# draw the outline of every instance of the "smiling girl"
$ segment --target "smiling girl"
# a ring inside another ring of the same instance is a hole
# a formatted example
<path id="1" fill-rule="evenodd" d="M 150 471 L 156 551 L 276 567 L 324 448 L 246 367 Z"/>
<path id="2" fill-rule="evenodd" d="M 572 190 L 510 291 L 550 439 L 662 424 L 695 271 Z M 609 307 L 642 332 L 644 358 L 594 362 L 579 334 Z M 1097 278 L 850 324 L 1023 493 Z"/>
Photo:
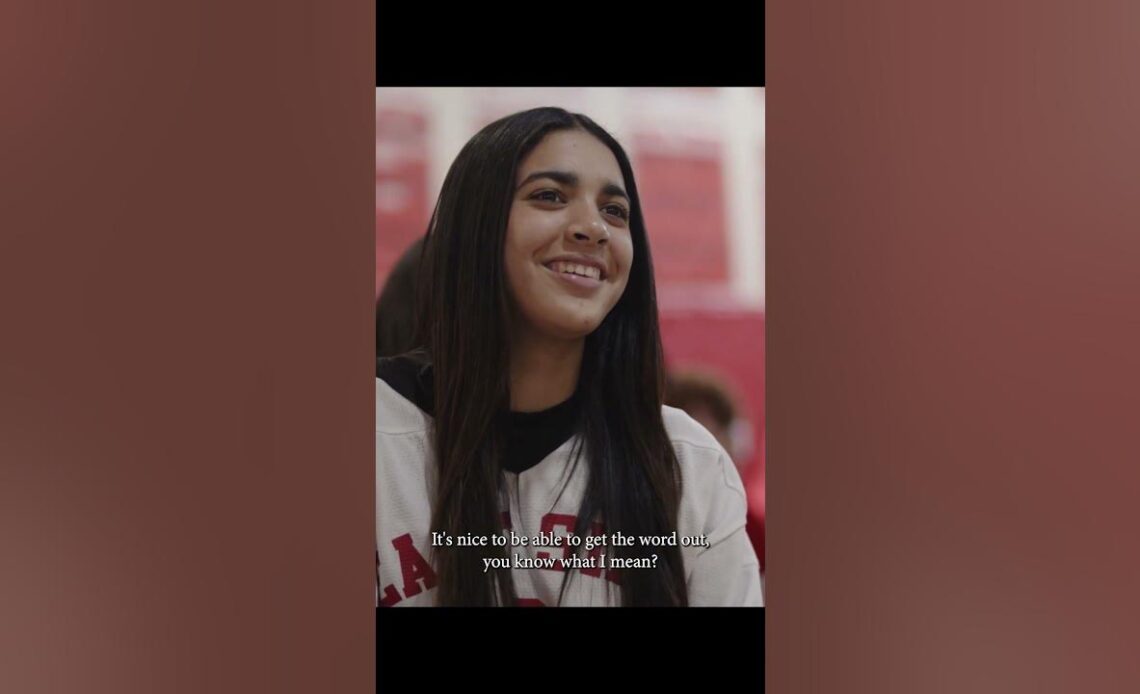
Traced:
<path id="1" fill-rule="evenodd" d="M 621 145 L 589 118 L 553 107 L 514 114 L 486 126 L 468 142 L 449 169 L 425 239 L 418 280 L 418 351 L 379 362 L 376 388 L 378 605 L 762 605 L 759 565 L 745 530 L 746 499 L 736 468 L 713 436 L 681 411 L 662 405 L 663 364 L 650 250 L 631 165 Z M 548 547 L 514 544 L 539 536 L 591 538 L 588 543 Z M 611 543 L 616 532 L 631 542 Z"/>

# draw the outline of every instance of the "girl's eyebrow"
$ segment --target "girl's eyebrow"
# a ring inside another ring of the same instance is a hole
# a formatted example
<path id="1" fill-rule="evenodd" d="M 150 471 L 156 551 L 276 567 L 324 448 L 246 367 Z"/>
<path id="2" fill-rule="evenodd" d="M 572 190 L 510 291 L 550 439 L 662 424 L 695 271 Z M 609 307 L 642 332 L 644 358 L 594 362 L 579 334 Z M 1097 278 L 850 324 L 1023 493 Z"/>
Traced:
<path id="1" fill-rule="evenodd" d="M 538 179 L 547 178 L 563 185 L 574 187 L 579 185 L 580 179 L 577 174 L 570 172 L 555 170 L 546 170 L 534 172 L 529 175 L 517 186 L 516 191 L 531 182 Z M 607 182 L 603 187 L 602 192 L 607 195 L 621 197 L 628 201 L 629 197 L 621 187 L 615 183 L 611 182 Z"/>

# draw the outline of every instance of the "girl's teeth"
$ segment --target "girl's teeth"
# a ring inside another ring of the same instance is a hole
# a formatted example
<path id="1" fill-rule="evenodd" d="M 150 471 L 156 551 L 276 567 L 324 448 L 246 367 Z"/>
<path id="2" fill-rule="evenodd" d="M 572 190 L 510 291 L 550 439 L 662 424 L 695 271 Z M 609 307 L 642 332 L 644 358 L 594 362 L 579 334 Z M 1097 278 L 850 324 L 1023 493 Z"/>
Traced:
<path id="1" fill-rule="evenodd" d="M 600 280 L 600 271 L 595 268 L 582 265 L 564 262 L 558 262 L 552 263 L 551 268 L 557 272 L 568 274 L 573 274 L 597 280 Z"/>

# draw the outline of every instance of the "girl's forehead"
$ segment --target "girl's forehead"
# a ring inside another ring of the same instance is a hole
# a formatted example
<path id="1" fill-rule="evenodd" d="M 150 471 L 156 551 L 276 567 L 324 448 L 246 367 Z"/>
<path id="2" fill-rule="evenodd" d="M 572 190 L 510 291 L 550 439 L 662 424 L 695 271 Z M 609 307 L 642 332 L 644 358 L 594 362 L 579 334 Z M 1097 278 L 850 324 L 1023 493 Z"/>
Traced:
<path id="1" fill-rule="evenodd" d="M 604 176 L 621 180 L 621 169 L 613 152 L 602 142 L 594 136 L 582 130 L 562 130 L 548 134 L 539 143 L 520 163 L 518 170 L 520 180 L 534 171 L 545 169 L 574 171 L 576 173 Z"/>

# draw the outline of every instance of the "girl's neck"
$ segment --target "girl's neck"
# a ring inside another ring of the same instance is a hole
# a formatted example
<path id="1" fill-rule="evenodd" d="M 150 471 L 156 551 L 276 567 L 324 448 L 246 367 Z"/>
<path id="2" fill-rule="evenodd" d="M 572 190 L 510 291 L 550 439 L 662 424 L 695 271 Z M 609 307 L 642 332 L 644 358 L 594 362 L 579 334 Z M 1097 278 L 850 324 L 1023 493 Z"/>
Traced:
<path id="1" fill-rule="evenodd" d="M 569 340 L 552 339 L 527 331 L 514 335 L 511 346 L 510 381 L 510 409 L 515 412 L 535 412 L 547 409 L 565 401 L 572 396 L 577 386 L 585 339 Z"/>

